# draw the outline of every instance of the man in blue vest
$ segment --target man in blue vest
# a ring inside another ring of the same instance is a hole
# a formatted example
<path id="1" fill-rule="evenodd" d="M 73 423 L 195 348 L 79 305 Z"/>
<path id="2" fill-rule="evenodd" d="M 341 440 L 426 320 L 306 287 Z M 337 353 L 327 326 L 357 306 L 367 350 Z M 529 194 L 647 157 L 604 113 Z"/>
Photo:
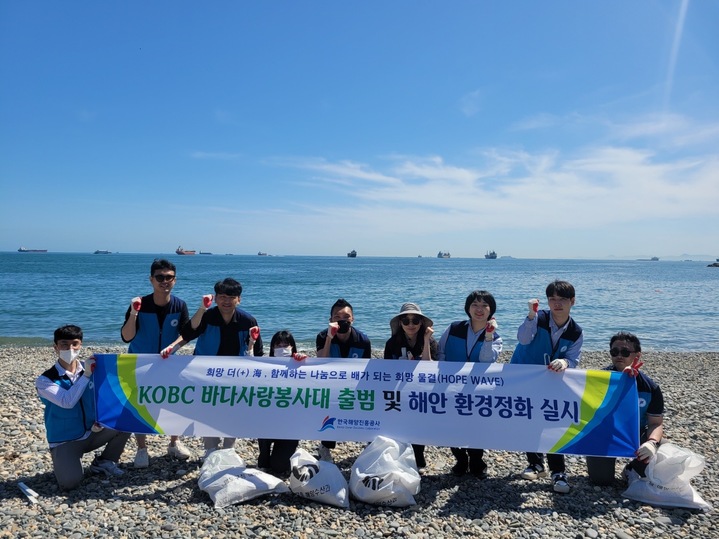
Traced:
<path id="1" fill-rule="evenodd" d="M 263 345 L 256 319 L 244 310 L 239 308 L 243 288 L 240 282 L 232 278 L 225 278 L 214 285 L 216 307 L 211 307 L 213 296 L 208 294 L 203 297 L 199 308 L 188 323 L 182 328 L 182 336 L 187 342 L 197 339 L 194 355 L 205 356 L 253 356 L 258 357 L 263 355 Z M 205 452 L 204 458 L 220 447 L 221 437 L 203 437 Z M 222 441 L 222 449 L 234 448 L 236 438 L 225 437 Z"/>
<path id="2" fill-rule="evenodd" d="M 582 328 L 570 317 L 570 311 L 575 302 L 575 288 L 567 281 L 556 280 L 547 286 L 545 291 L 549 306 L 549 310 L 538 310 L 539 302 L 536 298 L 528 301 L 529 313 L 517 331 L 518 344 L 511 359 L 510 364 L 546 365 L 550 371 L 560 373 L 568 368 L 576 368 L 580 360 L 583 337 Z M 570 489 L 566 475 L 565 460 L 563 454 L 547 454 L 547 461 L 551 474 L 554 492 L 568 493 Z M 522 479 L 535 480 L 547 475 L 544 465 L 544 456 L 540 453 L 527 453 L 528 466 L 521 474 Z"/>
<path id="3" fill-rule="evenodd" d="M 44 420 L 55 476 L 62 489 L 73 489 L 82 481 L 84 473 L 81 460 L 83 455 L 104 446 L 102 453 L 91 462 L 90 471 L 104 474 L 109 477 L 125 474 L 117 465 L 130 434 L 103 427 L 97 424 L 92 381 L 91 377 L 95 362 L 95 357 L 88 358 L 83 367 L 78 360 L 83 338 L 82 328 L 74 325 L 65 325 L 54 331 L 54 349 L 57 356 L 56 363 L 36 379 L 35 386 L 39 396 L 45 407 Z"/>
<path id="4" fill-rule="evenodd" d="M 371 358 L 371 344 L 369 338 L 362 332 L 352 326 L 354 319 L 352 306 L 347 300 L 340 298 L 333 305 L 331 309 L 328 328 L 321 331 L 316 338 L 317 358 Z M 336 441 L 322 441 L 318 448 L 318 452 L 321 460 L 332 462 L 331 449 L 336 447 Z"/>
<path id="5" fill-rule="evenodd" d="M 142 297 L 134 297 L 125 315 L 125 321 L 120 333 L 124 342 L 129 343 L 128 352 L 136 354 L 161 354 L 165 359 L 186 343 L 179 332 L 189 318 L 186 302 L 171 294 L 176 282 L 176 266 L 166 259 L 155 259 L 151 265 L 149 280 L 153 288 L 153 293 Z M 137 450 L 134 460 L 134 468 L 145 468 L 149 466 L 149 458 L 146 442 L 146 434 L 136 434 Z M 190 458 L 192 452 L 173 434 L 167 449 L 167 454 L 182 461 Z"/>

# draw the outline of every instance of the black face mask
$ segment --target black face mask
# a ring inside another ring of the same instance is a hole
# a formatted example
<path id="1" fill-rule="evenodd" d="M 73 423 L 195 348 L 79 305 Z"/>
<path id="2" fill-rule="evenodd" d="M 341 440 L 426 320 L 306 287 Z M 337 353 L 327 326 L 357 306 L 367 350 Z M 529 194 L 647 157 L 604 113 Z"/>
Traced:
<path id="1" fill-rule="evenodd" d="M 343 334 L 349 332 L 351 326 L 351 322 L 347 320 L 339 320 L 338 323 L 339 327 L 338 332 Z"/>

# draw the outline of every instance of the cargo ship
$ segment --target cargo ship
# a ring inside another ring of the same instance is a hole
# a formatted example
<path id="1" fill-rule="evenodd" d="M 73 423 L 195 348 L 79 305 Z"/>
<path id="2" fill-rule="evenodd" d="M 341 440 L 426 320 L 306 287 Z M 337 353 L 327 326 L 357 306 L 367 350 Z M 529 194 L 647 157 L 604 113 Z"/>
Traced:
<path id="1" fill-rule="evenodd" d="M 178 247 L 175 252 L 179 255 L 195 255 L 197 251 L 193 250 L 186 250 L 181 247 L 183 246 L 178 246 Z"/>
<path id="2" fill-rule="evenodd" d="M 47 253 L 47 249 L 29 249 L 24 247 L 20 247 L 17 252 L 26 253 Z"/>
<path id="3" fill-rule="evenodd" d="M 497 254 L 495 251 L 491 250 L 492 251 L 488 251 L 485 255 L 485 259 L 497 259 Z"/>

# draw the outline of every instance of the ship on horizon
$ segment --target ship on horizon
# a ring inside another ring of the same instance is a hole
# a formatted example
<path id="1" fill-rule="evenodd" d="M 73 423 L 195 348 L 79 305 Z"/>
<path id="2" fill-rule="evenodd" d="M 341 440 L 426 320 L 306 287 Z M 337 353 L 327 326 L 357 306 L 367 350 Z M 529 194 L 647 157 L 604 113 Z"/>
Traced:
<path id="1" fill-rule="evenodd" d="M 24 253 L 47 253 L 47 249 L 29 249 L 25 247 L 21 247 L 16 251 Z"/>
<path id="2" fill-rule="evenodd" d="M 179 255 L 195 255 L 197 251 L 193 250 L 184 250 L 182 246 L 178 246 L 178 247 L 175 252 Z"/>
<path id="3" fill-rule="evenodd" d="M 97 250 L 92 254 L 111 254 L 111 251 L 107 250 Z"/>
<path id="4" fill-rule="evenodd" d="M 357 251 L 355 250 L 353 250 L 347 253 L 347 257 L 352 258 L 356 258 L 357 256 Z"/>
<path id="5" fill-rule="evenodd" d="M 450 253 L 448 251 L 444 252 L 440 250 L 437 255 L 437 258 L 447 258 L 447 259 L 451 257 Z"/>
<path id="6" fill-rule="evenodd" d="M 485 256 L 485 259 L 497 259 L 497 253 L 493 250 L 486 252 Z"/>

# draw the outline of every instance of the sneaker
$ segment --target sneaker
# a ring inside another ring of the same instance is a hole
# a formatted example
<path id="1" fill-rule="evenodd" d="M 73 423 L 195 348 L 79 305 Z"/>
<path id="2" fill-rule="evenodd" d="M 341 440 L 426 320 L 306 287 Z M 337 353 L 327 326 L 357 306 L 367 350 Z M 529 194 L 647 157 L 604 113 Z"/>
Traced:
<path id="1" fill-rule="evenodd" d="M 174 445 L 168 445 L 167 454 L 171 457 L 173 457 L 179 460 L 185 460 L 189 459 L 192 455 L 189 449 L 179 440 L 177 440 Z"/>
<path id="2" fill-rule="evenodd" d="M 134 468 L 147 468 L 149 465 L 149 457 L 148 453 L 147 448 L 138 448 L 134 460 Z"/>
<path id="3" fill-rule="evenodd" d="M 541 464 L 532 464 L 527 467 L 521 474 L 521 478 L 527 480 L 536 480 L 547 476 L 547 472 Z"/>
<path id="4" fill-rule="evenodd" d="M 319 460 L 334 463 L 334 460 L 332 456 L 330 448 L 329 448 L 321 444 L 318 446 Z"/>
<path id="5" fill-rule="evenodd" d="M 552 473 L 553 489 L 554 491 L 560 493 L 567 493 L 570 491 L 570 487 L 567 481 L 567 476 L 563 473 Z"/>
<path id="6" fill-rule="evenodd" d="M 108 460 L 101 459 L 95 458 L 90 466 L 90 471 L 94 473 L 102 473 L 109 477 L 112 476 L 119 476 L 124 475 L 125 472 L 119 468 L 115 462 Z"/>

